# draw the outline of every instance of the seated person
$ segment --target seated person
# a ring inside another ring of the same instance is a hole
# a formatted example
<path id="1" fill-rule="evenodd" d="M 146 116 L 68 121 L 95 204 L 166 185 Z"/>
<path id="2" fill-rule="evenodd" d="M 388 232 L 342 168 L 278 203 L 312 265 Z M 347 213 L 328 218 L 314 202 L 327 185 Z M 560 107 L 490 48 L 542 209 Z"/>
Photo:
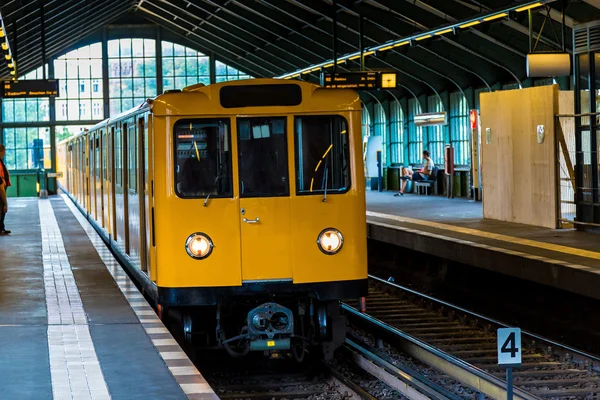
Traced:
<path id="1" fill-rule="evenodd" d="M 414 182 L 428 180 L 434 167 L 434 163 L 430 157 L 430 153 L 426 150 L 422 152 L 425 163 L 424 167 L 420 170 L 416 172 L 409 168 L 402 168 L 401 176 L 400 178 L 402 181 L 399 193 L 394 194 L 394 196 L 399 196 L 405 194 L 403 193 L 407 183 L 407 180 L 411 180 Z"/>

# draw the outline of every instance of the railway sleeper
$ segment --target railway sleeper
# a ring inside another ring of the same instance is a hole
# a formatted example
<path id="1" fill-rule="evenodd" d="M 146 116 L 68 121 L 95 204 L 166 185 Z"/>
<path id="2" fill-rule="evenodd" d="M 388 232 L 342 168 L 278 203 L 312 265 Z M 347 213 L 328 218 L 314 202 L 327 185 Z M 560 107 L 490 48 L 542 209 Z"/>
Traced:
<path id="1" fill-rule="evenodd" d="M 584 382 L 587 383 L 600 383 L 600 378 L 596 377 L 587 377 L 583 382 L 582 379 L 575 378 L 571 379 L 560 379 L 538 380 L 533 380 L 519 383 L 520 386 L 524 388 L 531 387 L 533 388 L 546 387 L 567 386 L 572 385 L 578 385 Z"/>
<path id="2" fill-rule="evenodd" d="M 561 369 L 539 370 L 534 370 L 520 371 L 514 368 L 513 373 L 513 377 L 517 380 L 521 378 L 540 377 L 561 375 L 566 377 L 567 376 L 571 379 L 575 379 L 580 377 L 585 374 L 587 378 L 587 371 L 576 370 L 572 369 Z M 491 372 L 491 374 L 500 378 L 505 377 L 505 372 Z"/>
<path id="3" fill-rule="evenodd" d="M 565 365 L 564 363 L 556 362 L 539 362 L 535 363 L 526 363 L 522 364 L 517 368 L 520 370 L 526 370 L 544 368 L 548 368 L 557 367 Z M 493 364 L 478 364 L 478 367 L 490 371 L 495 371 L 500 370 L 504 371 L 504 368 L 495 363 Z"/>
<path id="4" fill-rule="evenodd" d="M 437 346 L 442 350 L 448 352 L 457 352 L 471 350 L 492 350 L 497 351 L 497 343 L 484 341 L 482 342 L 469 343 L 461 344 L 450 344 Z"/>
<path id="5" fill-rule="evenodd" d="M 530 390 L 529 392 L 537 395 L 543 397 L 557 398 L 558 397 L 567 397 L 583 395 L 590 394 L 600 394 L 600 387 L 596 387 L 594 388 L 571 388 L 567 389 L 547 390 Z"/>
<path id="6" fill-rule="evenodd" d="M 482 342 L 492 341 L 496 341 L 498 339 L 494 336 L 482 336 L 480 337 L 473 337 L 451 338 L 435 338 L 427 340 L 427 343 L 432 345 L 451 344 L 460 343 L 467 344 L 471 344 L 475 345 Z"/>
<path id="7" fill-rule="evenodd" d="M 471 330 L 466 330 L 458 332 L 448 332 L 426 333 L 415 335 L 424 340 L 429 341 L 429 338 L 435 339 L 438 338 L 452 338 L 457 339 L 456 336 L 459 335 L 464 338 L 467 337 L 473 340 L 478 340 L 477 335 L 482 333 L 478 330 L 470 329 Z"/>
<path id="8" fill-rule="evenodd" d="M 491 363 L 498 360 L 497 355 L 493 355 L 495 356 L 472 357 L 465 357 L 465 361 L 467 361 L 470 363 L 478 363 L 476 364 L 485 363 Z M 522 357 L 523 360 L 530 360 L 543 359 L 544 356 L 540 354 L 523 354 Z"/>
<path id="9" fill-rule="evenodd" d="M 385 323 L 389 325 L 398 326 L 404 324 L 409 324 L 414 322 L 417 323 L 423 322 L 423 318 L 399 318 L 401 319 L 386 318 Z M 441 322 L 449 322 L 449 319 L 444 317 L 436 317 L 434 318 L 428 318 L 427 321 L 432 322 L 438 321 Z"/>

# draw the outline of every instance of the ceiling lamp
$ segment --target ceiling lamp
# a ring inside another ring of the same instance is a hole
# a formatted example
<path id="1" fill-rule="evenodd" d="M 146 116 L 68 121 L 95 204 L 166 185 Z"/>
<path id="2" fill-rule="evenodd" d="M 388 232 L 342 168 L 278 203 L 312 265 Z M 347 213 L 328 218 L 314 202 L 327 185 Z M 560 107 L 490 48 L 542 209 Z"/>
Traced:
<path id="1" fill-rule="evenodd" d="M 432 113 L 416 114 L 414 117 L 414 124 L 417 126 L 424 126 L 447 125 L 447 112 L 435 112 L 437 113 Z"/>

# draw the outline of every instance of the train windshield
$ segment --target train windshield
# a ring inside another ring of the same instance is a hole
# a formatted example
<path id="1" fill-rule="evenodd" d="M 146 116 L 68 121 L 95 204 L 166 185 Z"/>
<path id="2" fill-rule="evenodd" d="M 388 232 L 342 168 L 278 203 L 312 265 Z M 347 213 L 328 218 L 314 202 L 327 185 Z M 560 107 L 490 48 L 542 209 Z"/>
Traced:
<path id="1" fill-rule="evenodd" d="M 175 161 L 176 165 L 175 186 L 177 195 L 186 198 L 203 198 L 209 195 L 213 197 L 232 197 L 232 189 L 231 158 L 229 124 L 229 119 L 193 119 L 179 121 L 174 125 Z"/>
<path id="2" fill-rule="evenodd" d="M 333 194 L 346 192 L 350 187 L 350 168 L 349 143 L 346 120 L 340 116 L 304 116 L 295 118 L 296 167 L 297 175 L 297 194 L 322 194 L 326 191 Z"/>

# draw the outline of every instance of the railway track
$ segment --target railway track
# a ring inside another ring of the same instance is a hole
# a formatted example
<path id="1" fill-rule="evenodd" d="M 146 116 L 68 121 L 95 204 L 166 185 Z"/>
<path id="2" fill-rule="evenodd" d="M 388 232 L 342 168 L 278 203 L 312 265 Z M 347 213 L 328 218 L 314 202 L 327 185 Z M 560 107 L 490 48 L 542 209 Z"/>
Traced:
<path id="1" fill-rule="evenodd" d="M 302 365 L 290 360 L 267 360 L 256 357 L 252 359 L 232 360 L 227 356 L 215 360 L 202 367 L 202 372 L 219 397 L 224 400 L 273 400 L 278 399 L 293 400 L 374 400 L 378 398 L 371 395 L 345 373 L 341 373 L 319 360 L 306 360 Z"/>
<path id="2" fill-rule="evenodd" d="M 370 280 L 369 296 L 366 301 L 366 313 L 361 313 L 354 305 L 344 303 L 342 307 L 351 322 L 372 332 L 376 336 L 397 347 L 404 353 L 445 373 L 460 382 L 492 398 L 506 398 L 506 384 L 503 378 L 505 372 L 496 365 L 496 328 L 505 326 L 500 323 L 372 276 Z M 523 365 L 513 372 L 516 399 L 597 399 L 600 393 L 600 373 L 593 366 L 599 359 L 537 336 L 523 332 Z"/>

